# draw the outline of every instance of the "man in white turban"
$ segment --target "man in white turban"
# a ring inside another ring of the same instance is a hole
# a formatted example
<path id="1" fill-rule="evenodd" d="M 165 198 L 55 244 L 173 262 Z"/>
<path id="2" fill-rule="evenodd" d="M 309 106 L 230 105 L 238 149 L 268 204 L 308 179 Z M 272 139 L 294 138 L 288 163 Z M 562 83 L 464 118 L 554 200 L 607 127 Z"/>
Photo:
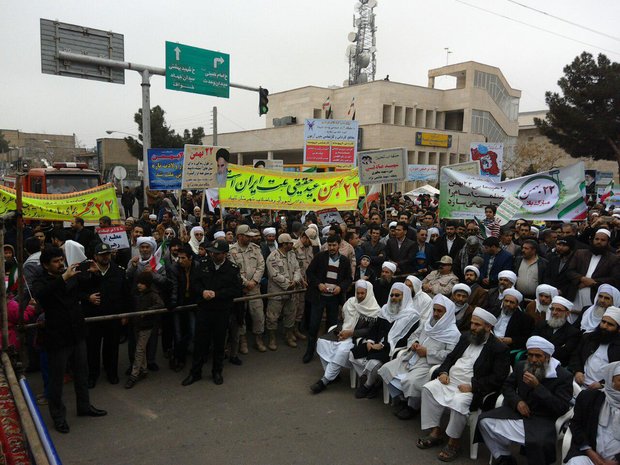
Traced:
<path id="1" fill-rule="evenodd" d="M 518 362 L 503 385 L 502 392 L 504 396 L 503 406 L 482 414 L 478 422 L 477 441 L 483 440 L 498 464 L 507 465 L 516 463 L 510 452 L 511 442 L 523 446 L 529 465 L 550 464 L 556 462 L 556 436 L 555 421 L 569 410 L 572 397 L 572 376 L 569 371 L 561 367 L 559 361 L 553 358 L 554 344 L 538 336 L 533 336 L 527 340 L 527 360 Z"/>
<path id="2" fill-rule="evenodd" d="M 374 291 L 375 297 L 379 305 L 382 306 L 388 302 L 390 290 L 395 281 L 394 276 L 396 272 L 396 264 L 389 261 L 384 261 L 381 266 L 381 273 L 374 285 Z"/>
<path id="3" fill-rule="evenodd" d="M 558 295 L 558 289 L 552 286 L 544 284 L 541 284 L 537 286 L 534 300 L 530 301 L 525 310 L 526 314 L 533 318 L 536 324 L 548 320 L 551 316 L 550 304 L 553 298 Z"/>
<path id="4" fill-rule="evenodd" d="M 420 315 L 420 325 L 424 324 L 431 316 L 433 307 L 432 298 L 422 290 L 422 281 L 413 275 L 409 275 L 405 280 L 404 284 L 411 289 L 413 299 L 412 304 L 415 309 L 419 311 Z"/>
<path id="5" fill-rule="evenodd" d="M 395 399 L 396 407 L 395 413 L 398 418 L 403 420 L 410 419 L 420 410 L 422 386 L 430 380 L 430 368 L 443 362 L 448 354 L 453 350 L 460 337 L 460 333 L 456 327 L 453 301 L 442 295 L 437 295 L 432 301 L 432 317 L 420 325 L 407 341 L 408 350 L 400 352 L 397 358 L 384 364 L 378 373 L 388 385 L 391 396 Z"/>
<path id="6" fill-rule="evenodd" d="M 555 348 L 554 356 L 560 363 L 564 367 L 568 366 L 571 356 L 578 346 L 580 337 L 580 331 L 568 322 L 568 315 L 573 306 L 570 301 L 560 296 L 554 296 L 548 310 L 551 315 L 549 319 L 541 321 L 534 331 L 533 335 L 539 336 L 547 340 L 553 344 Z"/>
<path id="7" fill-rule="evenodd" d="M 500 315 L 504 293 L 506 289 L 514 288 L 517 278 L 516 274 L 509 270 L 504 270 L 498 273 L 498 283 L 497 287 L 490 289 L 488 295 L 488 301 L 486 309 L 496 316 Z"/>
<path id="8" fill-rule="evenodd" d="M 581 322 L 581 330 L 586 333 L 593 332 L 599 325 L 603 315 L 608 307 L 613 306 L 620 307 L 620 291 L 616 288 L 608 284 L 602 284 L 598 290 L 594 300 L 594 304 L 587 309 L 583 314 Z M 572 323 L 576 320 L 576 314 L 574 319 L 568 319 Z"/>
<path id="9" fill-rule="evenodd" d="M 263 230 L 263 234 L 264 240 L 261 244 L 261 251 L 265 260 L 266 260 L 269 255 L 273 252 L 277 250 L 278 246 L 276 239 L 276 229 L 273 227 L 268 227 Z"/>
<path id="10" fill-rule="evenodd" d="M 467 422 L 467 417 L 471 411 L 477 411 L 482 405 L 482 401 L 486 395 L 499 390 L 510 370 L 510 359 L 508 347 L 497 339 L 492 333 L 493 326 L 497 320 L 491 313 L 481 308 L 476 308 L 471 317 L 470 333 L 461 336 L 455 348 L 432 375 L 435 379 L 425 384 L 422 390 L 421 417 L 421 429 L 432 431 L 426 436 L 418 439 L 416 446 L 422 450 L 443 444 L 443 437 L 440 424 L 443 413 L 447 409 L 451 415 L 445 432 L 449 439 L 447 445 L 439 452 L 439 459 L 443 461 L 452 461 L 461 453 L 460 439 Z"/>
<path id="11" fill-rule="evenodd" d="M 615 362 L 604 366 L 602 371 L 605 381 L 603 390 L 589 390 L 581 393 L 577 398 L 574 409 L 574 416 L 571 421 L 570 426 L 572 437 L 571 446 L 565 460 L 568 465 L 616 464 L 620 462 L 620 403 L 620 362 Z"/>
<path id="12" fill-rule="evenodd" d="M 325 390 L 328 385 L 336 379 L 343 367 L 350 368 L 350 363 L 348 359 L 350 351 L 354 346 L 354 340 L 366 336 L 377 319 L 381 309 L 374 298 L 373 287 L 369 281 L 359 280 L 355 284 L 355 296 L 348 299 L 342 308 L 343 318 L 342 326 L 336 326 L 319 338 L 316 349 L 324 369 L 324 376 L 309 388 L 313 393 L 317 394 Z"/>
<path id="13" fill-rule="evenodd" d="M 494 329 L 495 336 L 512 350 L 524 349 L 527 338 L 531 335 L 534 328 L 534 322 L 531 317 L 520 310 L 519 306 L 524 298 L 518 290 L 512 288 L 504 290 L 501 311 Z"/>
<path id="14" fill-rule="evenodd" d="M 481 286 L 479 282 L 480 278 L 480 272 L 478 267 L 473 265 L 469 265 L 464 268 L 464 284 L 468 285 L 471 290 L 471 294 L 469 298 L 469 302 L 474 308 L 479 306 L 482 307 L 486 307 L 489 291 Z"/>
<path id="15" fill-rule="evenodd" d="M 365 338 L 349 352 L 349 360 L 360 378 L 359 386 L 355 393 L 355 398 L 371 398 L 376 396 L 381 386 L 381 379 L 378 375 L 378 371 L 382 365 L 390 360 L 397 348 L 406 346 L 407 339 L 416 328 L 419 321 L 419 312 L 413 308 L 411 292 L 404 283 L 393 283 L 390 292 L 390 300 L 382 307 L 379 317 Z"/>
<path id="16" fill-rule="evenodd" d="M 466 284 L 460 283 L 453 286 L 451 299 L 455 306 L 455 315 L 457 327 L 460 331 L 469 331 L 470 317 L 476 307 L 469 303 L 469 299 L 471 295 L 471 288 Z"/>

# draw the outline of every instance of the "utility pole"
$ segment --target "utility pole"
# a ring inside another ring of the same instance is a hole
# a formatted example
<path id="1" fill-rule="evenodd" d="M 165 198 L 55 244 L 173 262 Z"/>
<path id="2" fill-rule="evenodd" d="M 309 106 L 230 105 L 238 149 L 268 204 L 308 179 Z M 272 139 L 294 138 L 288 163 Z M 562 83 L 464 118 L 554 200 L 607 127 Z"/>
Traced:
<path id="1" fill-rule="evenodd" d="M 217 106 L 213 106 L 212 113 L 213 122 L 212 126 L 213 130 L 213 146 L 217 146 L 218 145 L 217 138 L 218 134 L 217 121 Z"/>

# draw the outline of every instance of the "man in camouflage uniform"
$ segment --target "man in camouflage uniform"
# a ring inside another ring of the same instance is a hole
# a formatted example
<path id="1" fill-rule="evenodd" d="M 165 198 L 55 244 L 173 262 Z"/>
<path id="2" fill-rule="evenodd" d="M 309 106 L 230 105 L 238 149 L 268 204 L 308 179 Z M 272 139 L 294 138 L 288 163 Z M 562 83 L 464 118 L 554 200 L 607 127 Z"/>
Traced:
<path id="1" fill-rule="evenodd" d="M 238 226 L 236 230 L 237 242 L 230 247 L 230 260 L 239 267 L 243 286 L 243 292 L 244 296 L 249 296 L 260 295 L 260 282 L 265 270 L 265 262 L 261 253 L 261 247 L 251 242 L 251 238 L 255 236 L 248 225 L 243 224 Z M 262 299 L 258 298 L 247 302 L 252 320 L 252 331 L 255 336 L 255 346 L 258 351 L 265 352 L 266 348 L 263 341 L 263 337 L 265 322 L 265 318 Z M 246 355 L 248 351 L 247 347 L 246 327 L 244 322 L 240 328 L 240 343 L 239 352 Z"/>
<path id="2" fill-rule="evenodd" d="M 302 233 L 301 237 L 294 242 L 293 248 L 297 257 L 304 287 L 307 287 L 306 271 L 314 256 L 313 245 L 319 246 L 318 234 L 315 229 L 311 228 Z M 305 293 L 293 294 L 293 303 L 296 313 L 296 324 L 294 328 L 294 335 L 297 340 L 307 340 L 306 336 L 300 332 L 300 327 L 304 316 L 305 308 Z"/>
<path id="3" fill-rule="evenodd" d="M 297 258 L 293 250 L 293 241 L 289 234 L 283 233 L 278 238 L 278 249 L 274 251 L 267 257 L 266 264 L 268 275 L 268 293 L 272 293 L 292 290 L 303 283 Z M 279 316 L 283 314 L 283 321 L 286 332 L 286 343 L 291 347 L 297 347 L 296 341 L 293 331 L 295 320 L 295 309 L 293 305 L 293 299 L 291 295 L 269 297 L 266 314 L 266 325 L 269 335 L 268 349 L 277 351 L 276 334 Z"/>

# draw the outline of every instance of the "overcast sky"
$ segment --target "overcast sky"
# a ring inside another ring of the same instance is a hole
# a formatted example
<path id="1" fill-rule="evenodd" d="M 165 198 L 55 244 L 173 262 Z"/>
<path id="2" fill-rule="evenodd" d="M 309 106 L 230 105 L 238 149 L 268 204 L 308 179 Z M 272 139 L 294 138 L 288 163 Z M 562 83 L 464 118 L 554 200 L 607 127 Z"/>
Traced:
<path id="1" fill-rule="evenodd" d="M 0 0 L 0 40 L 3 45 L 0 68 L 0 128 L 17 129 L 28 132 L 75 134 L 84 146 L 94 146 L 97 138 L 106 137 L 106 129 L 137 133 L 133 115 L 141 105 L 140 79 L 137 72 L 125 71 L 125 85 L 113 84 L 42 74 L 40 62 L 40 17 L 124 34 L 125 60 L 160 67 L 165 67 L 165 41 L 172 41 L 231 54 L 231 82 L 268 88 L 272 93 L 307 85 L 341 85 L 349 73 L 345 53 L 348 32 L 352 31 L 353 0 L 141 0 L 57 0 Z M 389 74 L 391 80 L 424 86 L 427 82 L 427 70 L 446 64 L 445 46 L 451 50 L 450 63 L 472 60 L 499 67 L 512 87 L 522 90 L 520 112 L 545 108 L 544 91 L 555 89 L 563 67 L 584 50 L 597 54 L 602 52 L 614 61 L 620 61 L 620 43 L 617 25 L 620 18 L 620 2 L 616 0 L 595 0 L 591 2 L 572 0 L 522 0 L 518 2 L 609 35 L 604 36 L 527 9 L 508 0 L 378 0 L 376 11 L 377 37 L 377 80 Z M 163 76 L 154 76 L 151 81 L 151 105 L 161 105 L 167 112 L 167 120 L 176 131 L 203 125 L 207 133 L 211 131 L 211 107 L 218 105 L 220 133 L 264 127 L 265 121 L 257 116 L 257 93 L 231 89 L 229 100 L 166 90 Z M 517 23 L 476 8 L 492 11 L 527 24 Z"/>

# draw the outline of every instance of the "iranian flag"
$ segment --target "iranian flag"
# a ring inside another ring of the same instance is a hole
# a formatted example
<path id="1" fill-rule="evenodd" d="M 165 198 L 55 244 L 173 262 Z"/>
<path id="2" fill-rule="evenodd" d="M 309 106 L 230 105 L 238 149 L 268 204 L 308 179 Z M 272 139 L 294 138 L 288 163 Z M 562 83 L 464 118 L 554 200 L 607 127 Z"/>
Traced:
<path id="1" fill-rule="evenodd" d="M 365 199 L 362 204 L 360 209 L 363 216 L 366 217 L 369 211 L 369 207 L 372 202 L 378 202 L 380 197 L 381 185 L 374 184 L 370 186 L 367 192 Z"/>
<path id="2" fill-rule="evenodd" d="M 608 198 L 613 194 L 614 183 L 612 179 L 605 187 L 603 192 L 600 197 L 600 199 L 601 203 L 605 203 Z"/>
<path id="3" fill-rule="evenodd" d="M 153 271 L 157 271 L 165 265 L 164 260 L 164 255 L 167 248 L 167 241 L 163 240 L 161 245 L 156 251 L 150 260 L 150 265 Z"/>

